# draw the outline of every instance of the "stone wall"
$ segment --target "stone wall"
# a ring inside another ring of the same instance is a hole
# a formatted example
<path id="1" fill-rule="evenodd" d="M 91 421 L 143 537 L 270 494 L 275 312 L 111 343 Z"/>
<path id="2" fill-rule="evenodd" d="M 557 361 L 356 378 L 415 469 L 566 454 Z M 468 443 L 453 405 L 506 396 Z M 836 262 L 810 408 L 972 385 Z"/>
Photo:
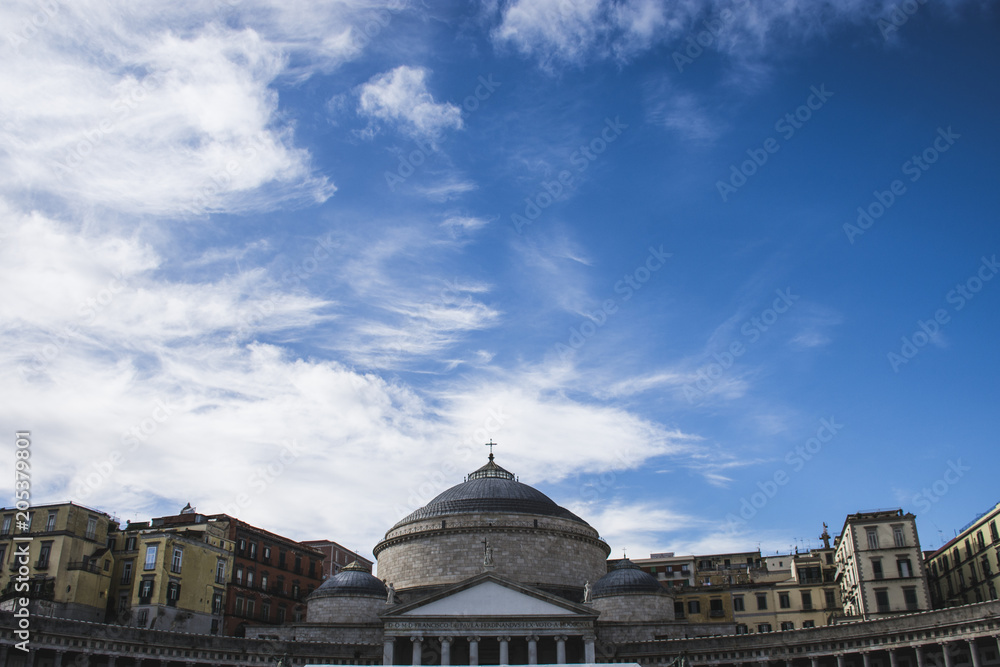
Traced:
<path id="1" fill-rule="evenodd" d="M 661 622 L 674 620 L 674 603 L 673 598 L 665 594 L 651 593 L 635 593 L 595 598 L 592 603 L 593 610 L 600 612 L 599 620 L 613 622 Z"/>
<path id="2" fill-rule="evenodd" d="M 518 514 L 484 513 L 417 521 L 391 530 L 375 550 L 378 563 L 377 576 L 400 590 L 415 587 L 437 586 L 455 583 L 484 572 L 484 539 L 488 539 L 493 551 L 494 566 L 490 571 L 524 584 L 548 587 L 582 588 L 586 580 L 595 581 L 606 573 L 606 559 L 610 549 L 590 526 L 566 519 Z"/>
<path id="3" fill-rule="evenodd" d="M 387 609 L 386 598 L 378 598 L 354 596 L 327 596 L 307 600 L 307 623 L 352 623 L 379 622 L 379 614 Z"/>

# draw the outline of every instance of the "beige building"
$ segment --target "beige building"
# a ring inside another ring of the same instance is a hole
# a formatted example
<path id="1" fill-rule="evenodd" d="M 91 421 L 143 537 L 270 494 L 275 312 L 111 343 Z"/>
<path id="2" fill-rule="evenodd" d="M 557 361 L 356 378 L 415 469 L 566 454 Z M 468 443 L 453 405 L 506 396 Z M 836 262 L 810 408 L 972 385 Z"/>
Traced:
<path id="1" fill-rule="evenodd" d="M 141 523 L 130 523 L 112 536 L 118 563 L 115 569 L 111 594 L 119 618 L 128 619 L 136 627 L 174 630 L 204 634 L 220 633 L 224 615 L 226 585 L 233 568 L 233 543 L 227 536 L 228 524 L 206 520 L 205 516 L 191 512 Z"/>
<path id="2" fill-rule="evenodd" d="M 117 528 L 117 523 L 108 514 L 73 503 L 34 505 L 28 512 L 27 531 L 18 526 L 17 511 L 7 508 L 0 510 L 0 583 L 4 594 L 0 598 L 0 609 L 12 609 L 20 567 L 14 560 L 15 548 L 14 535 L 30 535 L 28 563 L 28 592 L 36 613 L 97 622 L 104 622 L 108 606 L 108 597 L 114 562 L 113 554 L 107 547 L 109 529 Z"/>
<path id="3" fill-rule="evenodd" d="M 997 590 L 1000 586 L 1000 536 L 997 525 L 1000 515 L 1000 502 L 965 527 L 957 536 L 939 549 L 929 555 L 926 562 L 933 604 L 935 608 L 955 606 L 998 599 Z"/>
<path id="4" fill-rule="evenodd" d="M 665 588 L 674 588 L 694 585 L 695 563 L 695 556 L 677 556 L 672 552 L 650 554 L 649 558 L 632 560 L 642 570 L 657 578 Z"/>
<path id="5" fill-rule="evenodd" d="M 850 618 L 872 619 L 930 609 L 931 605 L 930 593 L 915 523 L 915 516 L 899 509 L 864 512 L 848 515 L 842 530 L 835 543 L 836 574 L 845 615 Z"/>

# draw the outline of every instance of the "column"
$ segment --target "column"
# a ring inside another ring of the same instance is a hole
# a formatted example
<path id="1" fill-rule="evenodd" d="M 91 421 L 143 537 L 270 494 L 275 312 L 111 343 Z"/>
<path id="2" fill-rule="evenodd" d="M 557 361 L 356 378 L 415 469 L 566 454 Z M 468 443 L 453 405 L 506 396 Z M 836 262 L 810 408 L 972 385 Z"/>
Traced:
<path id="1" fill-rule="evenodd" d="M 890 667 L 898 667 L 898 662 L 897 649 L 889 649 L 888 651 L 890 663 Z"/>
<path id="2" fill-rule="evenodd" d="M 479 665 L 479 636 L 471 636 L 467 638 L 469 645 L 469 664 L 471 667 L 475 667 Z"/>
<path id="3" fill-rule="evenodd" d="M 592 664 L 596 663 L 596 656 L 595 643 L 596 637 L 593 635 L 584 635 L 585 659 L 585 663 Z"/>
<path id="4" fill-rule="evenodd" d="M 53 665 L 55 667 L 62 667 L 63 663 L 64 655 L 65 651 L 56 651 L 55 653 Z M 977 664 L 973 667 L 979 667 Z"/>
<path id="5" fill-rule="evenodd" d="M 449 636 L 441 637 L 441 665 L 446 666 L 450 665 L 450 649 L 453 638 Z"/>
<path id="6" fill-rule="evenodd" d="M 410 638 L 412 643 L 412 665 L 421 665 L 422 655 L 422 642 L 423 638 L 419 636 Z"/>
<path id="7" fill-rule="evenodd" d="M 945 667 L 953 667 L 953 662 L 951 652 L 951 645 L 948 643 L 942 643 L 942 648 L 944 663 Z"/>
<path id="8" fill-rule="evenodd" d="M 815 656 L 811 656 L 813 657 L 810 657 L 810 667 L 819 667 L 819 658 Z M 892 667 L 896 667 L 894 664 Z"/>
<path id="9" fill-rule="evenodd" d="M 537 647 L 538 636 L 532 635 L 527 637 L 528 645 L 528 665 L 534 665 L 538 664 Z M 979 665 L 975 665 L 974 667 L 979 667 Z"/>
<path id="10" fill-rule="evenodd" d="M 106 659 L 108 660 L 107 665 L 107 667 L 115 667 L 116 660 L 116 656 L 110 656 Z"/>
<path id="11" fill-rule="evenodd" d="M 845 659 L 844 655 L 838 653 L 836 657 L 837 661 L 837 667 L 845 667 L 846 660 Z"/>
<path id="12" fill-rule="evenodd" d="M 557 664 L 566 664 L 566 649 L 565 644 L 567 637 L 563 635 L 555 637 L 557 644 Z"/>
<path id="13" fill-rule="evenodd" d="M 864 667 L 871 667 L 871 663 L 870 652 L 866 651 L 862 652 L 863 664 Z"/>
<path id="14" fill-rule="evenodd" d="M 511 638 L 508 636 L 499 636 L 499 665 L 509 665 L 509 642 Z"/>
<path id="15" fill-rule="evenodd" d="M 395 638 L 389 638 L 384 641 L 383 658 L 383 665 L 389 666 L 394 664 L 394 650 Z"/>
<path id="16" fill-rule="evenodd" d="M 974 639 L 967 640 L 969 648 L 972 663 L 973 667 L 981 667 L 981 663 L 976 644 Z"/>
<path id="17" fill-rule="evenodd" d="M 915 651 L 917 667 L 925 667 L 925 656 L 923 646 L 916 646 Z"/>

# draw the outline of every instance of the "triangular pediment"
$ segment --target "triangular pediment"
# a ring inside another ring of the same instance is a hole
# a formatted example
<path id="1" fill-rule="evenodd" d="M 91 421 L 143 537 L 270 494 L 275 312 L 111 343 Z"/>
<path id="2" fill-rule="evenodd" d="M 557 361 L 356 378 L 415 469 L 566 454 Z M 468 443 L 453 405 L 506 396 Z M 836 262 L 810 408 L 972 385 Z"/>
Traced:
<path id="1" fill-rule="evenodd" d="M 424 599 L 412 602 L 392 610 L 386 614 L 396 617 L 503 616 L 517 617 L 560 616 L 597 616 L 589 607 L 574 603 L 536 589 L 488 573 L 475 577 L 438 592 Z"/>

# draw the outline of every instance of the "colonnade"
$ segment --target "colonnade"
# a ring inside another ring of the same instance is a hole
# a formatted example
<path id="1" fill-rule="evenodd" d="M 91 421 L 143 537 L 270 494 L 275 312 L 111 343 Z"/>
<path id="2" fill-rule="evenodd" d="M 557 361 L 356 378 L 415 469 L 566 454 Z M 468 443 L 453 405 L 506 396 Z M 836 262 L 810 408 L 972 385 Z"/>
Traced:
<path id="1" fill-rule="evenodd" d="M 383 665 L 415 665 L 432 664 L 424 661 L 425 650 L 430 646 L 439 650 L 440 658 L 432 663 L 447 666 L 454 664 L 466 664 L 472 666 L 483 664 L 511 665 L 511 647 L 514 642 L 526 642 L 526 662 L 520 661 L 514 664 L 523 664 L 534 665 L 539 664 L 539 642 L 553 640 L 555 645 L 555 664 L 567 664 L 567 642 L 574 638 L 582 640 L 583 648 L 583 663 L 596 663 L 595 637 L 593 634 L 575 635 L 564 634 L 552 635 L 529 634 L 525 635 L 462 635 L 457 638 L 467 641 L 467 655 L 463 652 L 463 662 L 453 662 L 453 647 L 456 641 L 456 635 L 431 636 L 417 635 L 387 637 L 384 642 Z M 498 661 L 486 663 L 480 663 L 480 646 L 483 641 L 498 641 Z M 397 655 L 397 641 L 401 639 L 409 639 L 411 646 L 409 655 Z"/>

